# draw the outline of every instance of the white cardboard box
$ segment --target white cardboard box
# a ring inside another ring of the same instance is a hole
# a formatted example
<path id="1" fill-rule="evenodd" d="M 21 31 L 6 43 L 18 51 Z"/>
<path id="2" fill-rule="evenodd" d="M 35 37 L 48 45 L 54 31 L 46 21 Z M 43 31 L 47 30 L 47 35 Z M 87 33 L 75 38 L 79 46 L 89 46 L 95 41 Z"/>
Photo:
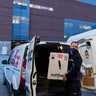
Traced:
<path id="1" fill-rule="evenodd" d="M 69 54 L 65 53 L 57 53 L 51 52 L 50 54 L 49 61 L 49 65 L 47 78 L 50 79 L 62 80 L 63 78 L 60 76 L 66 73 L 67 72 L 68 64 Z"/>

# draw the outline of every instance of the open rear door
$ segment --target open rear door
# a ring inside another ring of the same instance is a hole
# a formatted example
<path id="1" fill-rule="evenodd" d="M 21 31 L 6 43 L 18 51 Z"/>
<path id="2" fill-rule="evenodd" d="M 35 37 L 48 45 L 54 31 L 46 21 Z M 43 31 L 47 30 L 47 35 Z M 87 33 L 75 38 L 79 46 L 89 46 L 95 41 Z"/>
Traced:
<path id="1" fill-rule="evenodd" d="M 82 79 L 82 87 L 89 89 L 96 89 L 96 85 L 95 80 L 96 82 L 95 69 L 96 71 L 94 64 L 95 66 L 95 62 L 94 59 L 95 61 L 94 56 L 95 52 L 93 40 L 90 40 L 86 41 L 80 45 L 79 49 L 80 51 L 80 53 L 82 57 L 83 61 L 82 65 L 81 70 L 83 74 Z"/>
<path id="2" fill-rule="evenodd" d="M 29 47 L 27 60 L 26 69 L 26 84 L 25 82 L 26 88 L 26 96 L 36 96 L 36 89 L 37 83 L 35 82 L 37 82 L 36 78 L 37 80 L 36 66 L 35 67 L 34 53 L 35 44 L 36 44 L 38 40 L 37 41 L 37 36 L 34 36 L 30 43 Z"/>

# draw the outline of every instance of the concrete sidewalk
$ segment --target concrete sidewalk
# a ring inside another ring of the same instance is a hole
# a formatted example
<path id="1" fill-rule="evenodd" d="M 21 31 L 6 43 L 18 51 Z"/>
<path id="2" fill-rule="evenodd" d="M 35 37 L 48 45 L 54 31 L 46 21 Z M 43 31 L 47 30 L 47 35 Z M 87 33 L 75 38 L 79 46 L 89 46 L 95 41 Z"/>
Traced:
<path id="1" fill-rule="evenodd" d="M 82 96 L 96 96 L 96 93 L 83 91 L 82 94 Z"/>
<path id="2" fill-rule="evenodd" d="M 96 96 L 96 91 L 86 89 L 82 88 L 82 96 Z"/>

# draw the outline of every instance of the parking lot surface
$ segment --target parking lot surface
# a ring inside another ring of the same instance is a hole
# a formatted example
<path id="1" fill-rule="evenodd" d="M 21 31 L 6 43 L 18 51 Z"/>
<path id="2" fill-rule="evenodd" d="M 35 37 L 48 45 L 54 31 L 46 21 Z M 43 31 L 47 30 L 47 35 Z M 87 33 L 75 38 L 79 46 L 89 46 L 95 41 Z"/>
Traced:
<path id="1" fill-rule="evenodd" d="M 0 96 L 9 96 L 6 86 L 3 85 L 3 76 L 1 70 L 0 71 Z M 89 91 L 87 90 L 83 90 L 82 92 L 82 96 L 96 96 L 96 92 Z"/>
<path id="2" fill-rule="evenodd" d="M 0 74 L 0 96 L 9 96 L 7 90 L 6 86 L 3 85 L 3 76 L 1 72 Z"/>

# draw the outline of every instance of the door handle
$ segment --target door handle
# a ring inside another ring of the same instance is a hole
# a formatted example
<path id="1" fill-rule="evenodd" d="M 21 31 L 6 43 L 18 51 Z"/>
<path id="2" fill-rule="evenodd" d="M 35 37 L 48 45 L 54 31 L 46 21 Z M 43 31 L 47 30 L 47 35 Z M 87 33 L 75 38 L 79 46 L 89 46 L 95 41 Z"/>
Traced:
<path id="1" fill-rule="evenodd" d="M 9 68 L 6 69 L 9 70 Z"/>
<path id="2" fill-rule="evenodd" d="M 35 77 L 37 73 L 38 72 L 34 72 L 33 77 L 34 79 Z"/>
<path id="3" fill-rule="evenodd" d="M 36 85 L 37 83 L 37 81 L 35 79 L 33 82 L 33 85 Z"/>
<path id="4" fill-rule="evenodd" d="M 33 80 L 32 84 L 33 82 L 33 85 L 35 85 L 37 84 L 37 81 L 35 80 Z M 33 79 L 35 79 L 35 77 L 37 73 L 38 72 L 34 72 L 33 77 Z"/>

